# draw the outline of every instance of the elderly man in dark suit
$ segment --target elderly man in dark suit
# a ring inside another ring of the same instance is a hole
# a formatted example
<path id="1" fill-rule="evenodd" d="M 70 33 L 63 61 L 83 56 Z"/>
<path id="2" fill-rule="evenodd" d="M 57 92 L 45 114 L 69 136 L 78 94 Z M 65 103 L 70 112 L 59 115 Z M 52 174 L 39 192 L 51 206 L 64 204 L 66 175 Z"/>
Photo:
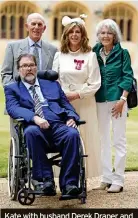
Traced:
<path id="1" fill-rule="evenodd" d="M 20 56 L 17 62 L 17 67 L 22 81 L 10 84 L 5 86 L 6 110 L 13 119 L 22 117 L 26 122 L 26 127 L 24 131 L 24 134 L 29 151 L 32 158 L 33 165 L 32 176 L 34 180 L 40 181 L 44 180 L 43 191 L 49 195 L 55 193 L 55 188 L 52 167 L 45 154 L 51 149 L 61 152 L 62 157 L 61 168 L 60 172 L 59 183 L 62 194 L 76 195 L 78 192 L 79 168 L 79 149 L 80 139 L 78 131 L 76 128 L 76 121 L 80 119 L 72 106 L 67 99 L 58 82 L 39 79 L 37 77 L 37 66 L 35 56 L 29 54 L 25 54 Z M 53 144 L 52 148 L 48 147 Z"/>
<path id="2" fill-rule="evenodd" d="M 42 70 L 51 69 L 52 67 L 53 60 L 55 53 L 57 50 L 54 46 L 47 42 L 44 42 L 41 38 L 46 28 L 44 17 L 37 13 L 33 13 L 28 16 L 25 26 L 28 32 L 28 37 L 24 39 L 19 40 L 12 42 L 10 42 L 7 46 L 4 60 L 1 71 L 2 82 L 3 86 L 14 81 L 16 76 L 18 73 L 17 65 L 17 61 L 18 57 L 22 54 L 27 53 L 35 54 L 37 59 L 38 65 L 38 70 Z"/>

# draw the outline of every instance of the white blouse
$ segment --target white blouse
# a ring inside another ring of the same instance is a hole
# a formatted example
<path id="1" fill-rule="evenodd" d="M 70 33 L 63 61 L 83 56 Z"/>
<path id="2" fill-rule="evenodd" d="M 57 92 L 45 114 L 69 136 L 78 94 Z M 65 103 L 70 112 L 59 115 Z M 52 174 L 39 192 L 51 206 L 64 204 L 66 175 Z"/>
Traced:
<path id="1" fill-rule="evenodd" d="M 80 98 L 86 98 L 87 96 L 94 95 L 98 89 L 99 89 L 101 84 L 101 80 L 100 71 L 96 55 L 95 53 L 91 51 L 87 53 L 81 53 L 79 49 L 77 52 L 71 52 L 71 50 L 68 54 L 64 54 L 58 51 L 55 55 L 52 69 L 58 72 L 59 72 L 59 79 L 62 87 L 65 93 L 71 92 L 72 91 L 76 91 L 80 96 Z"/>

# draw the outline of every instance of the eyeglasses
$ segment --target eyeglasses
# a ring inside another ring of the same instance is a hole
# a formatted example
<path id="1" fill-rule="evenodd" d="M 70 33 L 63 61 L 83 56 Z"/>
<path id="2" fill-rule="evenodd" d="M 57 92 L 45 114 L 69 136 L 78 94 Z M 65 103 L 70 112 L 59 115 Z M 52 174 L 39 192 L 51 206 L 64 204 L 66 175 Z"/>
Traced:
<path id="1" fill-rule="evenodd" d="M 34 64 L 29 64 L 31 65 L 25 64 L 24 64 L 21 66 L 19 67 L 23 69 L 31 68 L 35 68 L 37 66 Z"/>

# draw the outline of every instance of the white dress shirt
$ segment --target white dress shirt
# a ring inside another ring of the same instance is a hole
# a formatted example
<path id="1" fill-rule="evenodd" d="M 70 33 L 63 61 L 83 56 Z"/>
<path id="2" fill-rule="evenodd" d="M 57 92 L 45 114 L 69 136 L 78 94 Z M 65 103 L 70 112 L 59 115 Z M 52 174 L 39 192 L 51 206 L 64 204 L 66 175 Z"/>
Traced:
<path id="1" fill-rule="evenodd" d="M 38 79 L 36 78 L 35 84 L 34 84 L 37 95 L 38 95 L 41 102 L 44 102 L 45 100 L 41 91 L 41 90 Z M 30 88 L 32 85 L 24 81 L 22 81 L 25 86 L 27 89 L 33 100 L 33 93 Z"/>

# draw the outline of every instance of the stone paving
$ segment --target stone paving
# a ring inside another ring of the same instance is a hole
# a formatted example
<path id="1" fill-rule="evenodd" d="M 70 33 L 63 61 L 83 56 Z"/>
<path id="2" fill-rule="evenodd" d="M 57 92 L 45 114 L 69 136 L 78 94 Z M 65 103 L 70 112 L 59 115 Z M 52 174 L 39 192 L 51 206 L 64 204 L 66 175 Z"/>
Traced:
<path id="1" fill-rule="evenodd" d="M 2 179 L 0 179 L 0 208 L 138 208 L 138 172 L 127 172 L 125 175 L 125 182 L 124 191 L 120 193 L 114 194 L 110 194 L 105 191 L 90 190 L 93 188 L 91 187 L 97 186 L 100 181 L 97 179 L 91 181 L 88 181 L 88 195 L 86 204 L 82 205 L 79 200 L 61 201 L 59 201 L 59 197 L 60 195 L 59 191 L 58 194 L 54 197 L 36 197 L 35 201 L 34 202 L 31 206 L 23 206 L 17 201 L 11 201 L 8 196 L 7 185 L 7 180 L 6 178 Z"/>

